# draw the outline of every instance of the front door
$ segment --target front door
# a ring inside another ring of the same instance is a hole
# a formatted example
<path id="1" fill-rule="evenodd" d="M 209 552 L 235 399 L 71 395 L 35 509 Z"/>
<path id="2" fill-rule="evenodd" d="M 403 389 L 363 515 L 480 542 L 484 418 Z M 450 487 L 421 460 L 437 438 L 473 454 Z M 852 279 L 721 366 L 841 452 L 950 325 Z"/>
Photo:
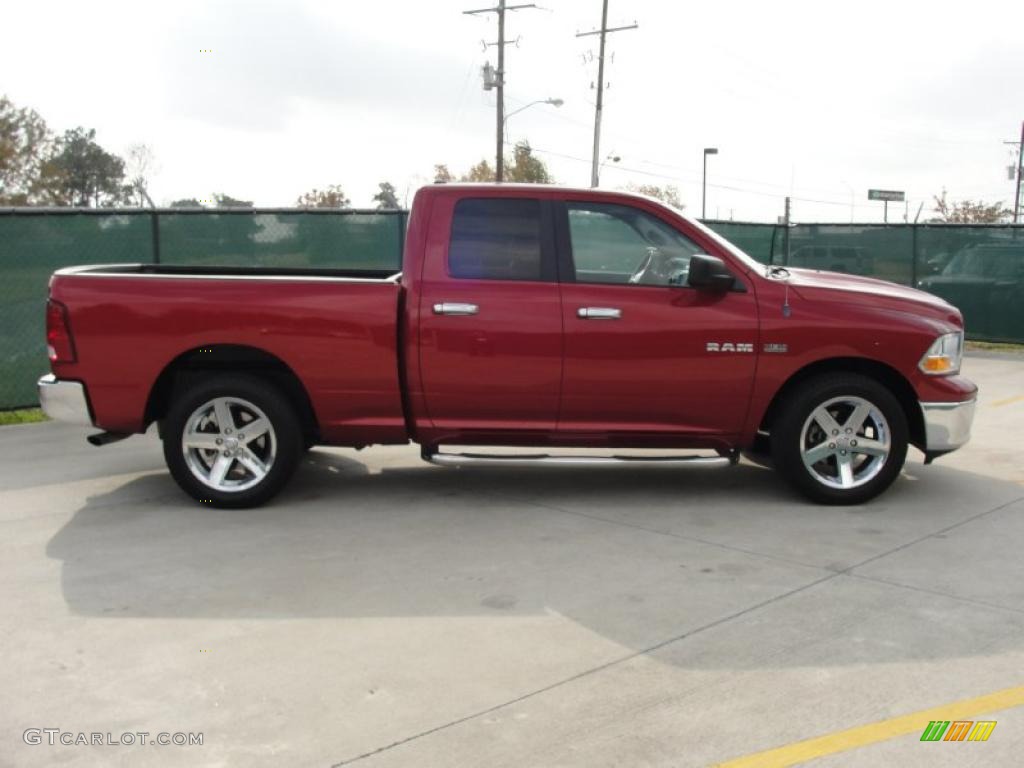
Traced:
<path id="1" fill-rule="evenodd" d="M 651 212 L 629 205 L 569 201 L 559 213 L 560 250 L 571 254 L 571 273 L 562 285 L 565 358 L 559 430 L 566 433 L 718 435 L 739 433 L 745 416 L 755 370 L 758 336 L 757 302 L 751 288 L 727 292 L 700 291 L 685 285 L 691 255 L 706 251 L 671 224 Z"/>
<path id="2" fill-rule="evenodd" d="M 554 431 L 556 425 L 562 369 L 562 324 L 561 301 L 556 275 L 550 203 L 536 199 L 509 197 L 456 198 L 452 195 L 436 198 L 423 273 L 420 312 L 420 371 L 428 415 L 434 427 L 458 432 Z"/>

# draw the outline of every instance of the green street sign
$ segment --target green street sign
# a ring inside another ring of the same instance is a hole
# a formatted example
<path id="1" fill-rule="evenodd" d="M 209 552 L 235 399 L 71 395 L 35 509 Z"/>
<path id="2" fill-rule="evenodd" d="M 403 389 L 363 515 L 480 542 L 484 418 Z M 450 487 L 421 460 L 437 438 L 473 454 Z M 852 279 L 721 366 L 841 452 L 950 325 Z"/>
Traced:
<path id="1" fill-rule="evenodd" d="M 870 189 L 868 192 L 868 200 L 902 202 L 905 200 L 905 195 L 904 191 L 883 190 Z"/>

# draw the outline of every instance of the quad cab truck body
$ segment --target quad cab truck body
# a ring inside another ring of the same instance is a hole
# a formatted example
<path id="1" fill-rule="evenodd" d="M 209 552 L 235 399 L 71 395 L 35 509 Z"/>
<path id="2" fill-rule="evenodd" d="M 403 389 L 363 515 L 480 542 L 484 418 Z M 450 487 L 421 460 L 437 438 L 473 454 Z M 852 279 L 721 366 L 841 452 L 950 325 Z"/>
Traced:
<path id="1" fill-rule="evenodd" d="M 242 507 L 264 503 L 282 488 L 308 447 L 420 443 L 424 458 L 439 464 L 612 463 L 704 466 L 733 464 L 741 452 L 775 466 L 798 490 L 819 503 L 861 503 L 883 491 L 900 472 L 910 443 L 924 451 L 927 462 L 969 439 L 977 388 L 959 374 L 964 325 L 959 310 L 931 294 L 873 279 L 760 264 L 694 220 L 649 198 L 619 193 L 527 185 L 445 185 L 421 188 L 411 207 L 401 273 L 114 265 L 61 269 L 51 279 L 46 324 L 52 371 L 38 383 L 42 406 L 50 416 L 100 428 L 89 440 L 98 445 L 159 425 L 169 470 L 186 493 L 215 505 Z M 538 447 L 537 453 L 452 453 L 451 446 Z M 557 455 L 559 448 L 604 448 L 604 456 Z M 626 448 L 663 449 L 665 456 L 621 457 Z"/>

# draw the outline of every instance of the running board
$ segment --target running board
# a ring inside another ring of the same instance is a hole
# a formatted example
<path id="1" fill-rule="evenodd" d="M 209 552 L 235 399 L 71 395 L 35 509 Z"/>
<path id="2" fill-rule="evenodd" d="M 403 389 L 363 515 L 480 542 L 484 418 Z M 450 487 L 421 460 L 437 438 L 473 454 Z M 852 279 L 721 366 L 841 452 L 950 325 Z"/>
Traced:
<path id="1" fill-rule="evenodd" d="M 575 456 L 554 456 L 546 454 L 522 455 L 504 455 L 453 453 L 431 453 L 424 450 L 422 459 L 436 465 L 445 466 L 480 466 L 525 467 L 540 465 L 577 467 L 614 465 L 621 466 L 714 467 L 726 467 L 736 462 L 727 456 L 691 456 L 687 457 L 669 456 L 611 456 L 607 457 Z"/>

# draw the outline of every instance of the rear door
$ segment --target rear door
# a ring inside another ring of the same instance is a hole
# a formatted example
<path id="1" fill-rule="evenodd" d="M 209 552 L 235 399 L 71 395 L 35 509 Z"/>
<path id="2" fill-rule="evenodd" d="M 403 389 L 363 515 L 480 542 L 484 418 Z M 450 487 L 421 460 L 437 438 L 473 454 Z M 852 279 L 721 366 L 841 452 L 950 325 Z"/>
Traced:
<path id="1" fill-rule="evenodd" d="M 715 435 L 739 432 L 745 416 L 755 369 L 758 334 L 757 304 L 750 285 L 741 291 L 715 292 L 690 288 L 686 283 L 690 256 L 707 251 L 666 220 L 632 205 L 589 202 L 570 202 L 558 206 L 559 248 L 562 255 L 565 358 L 559 430 L 568 433 Z"/>
<path id="2" fill-rule="evenodd" d="M 551 203 L 534 198 L 504 196 L 478 197 L 439 196 L 435 201 L 423 271 L 420 312 L 420 373 L 428 415 L 434 427 L 456 431 L 554 431 L 559 403 L 562 362 L 562 318 L 560 292 L 557 281 Z"/>

